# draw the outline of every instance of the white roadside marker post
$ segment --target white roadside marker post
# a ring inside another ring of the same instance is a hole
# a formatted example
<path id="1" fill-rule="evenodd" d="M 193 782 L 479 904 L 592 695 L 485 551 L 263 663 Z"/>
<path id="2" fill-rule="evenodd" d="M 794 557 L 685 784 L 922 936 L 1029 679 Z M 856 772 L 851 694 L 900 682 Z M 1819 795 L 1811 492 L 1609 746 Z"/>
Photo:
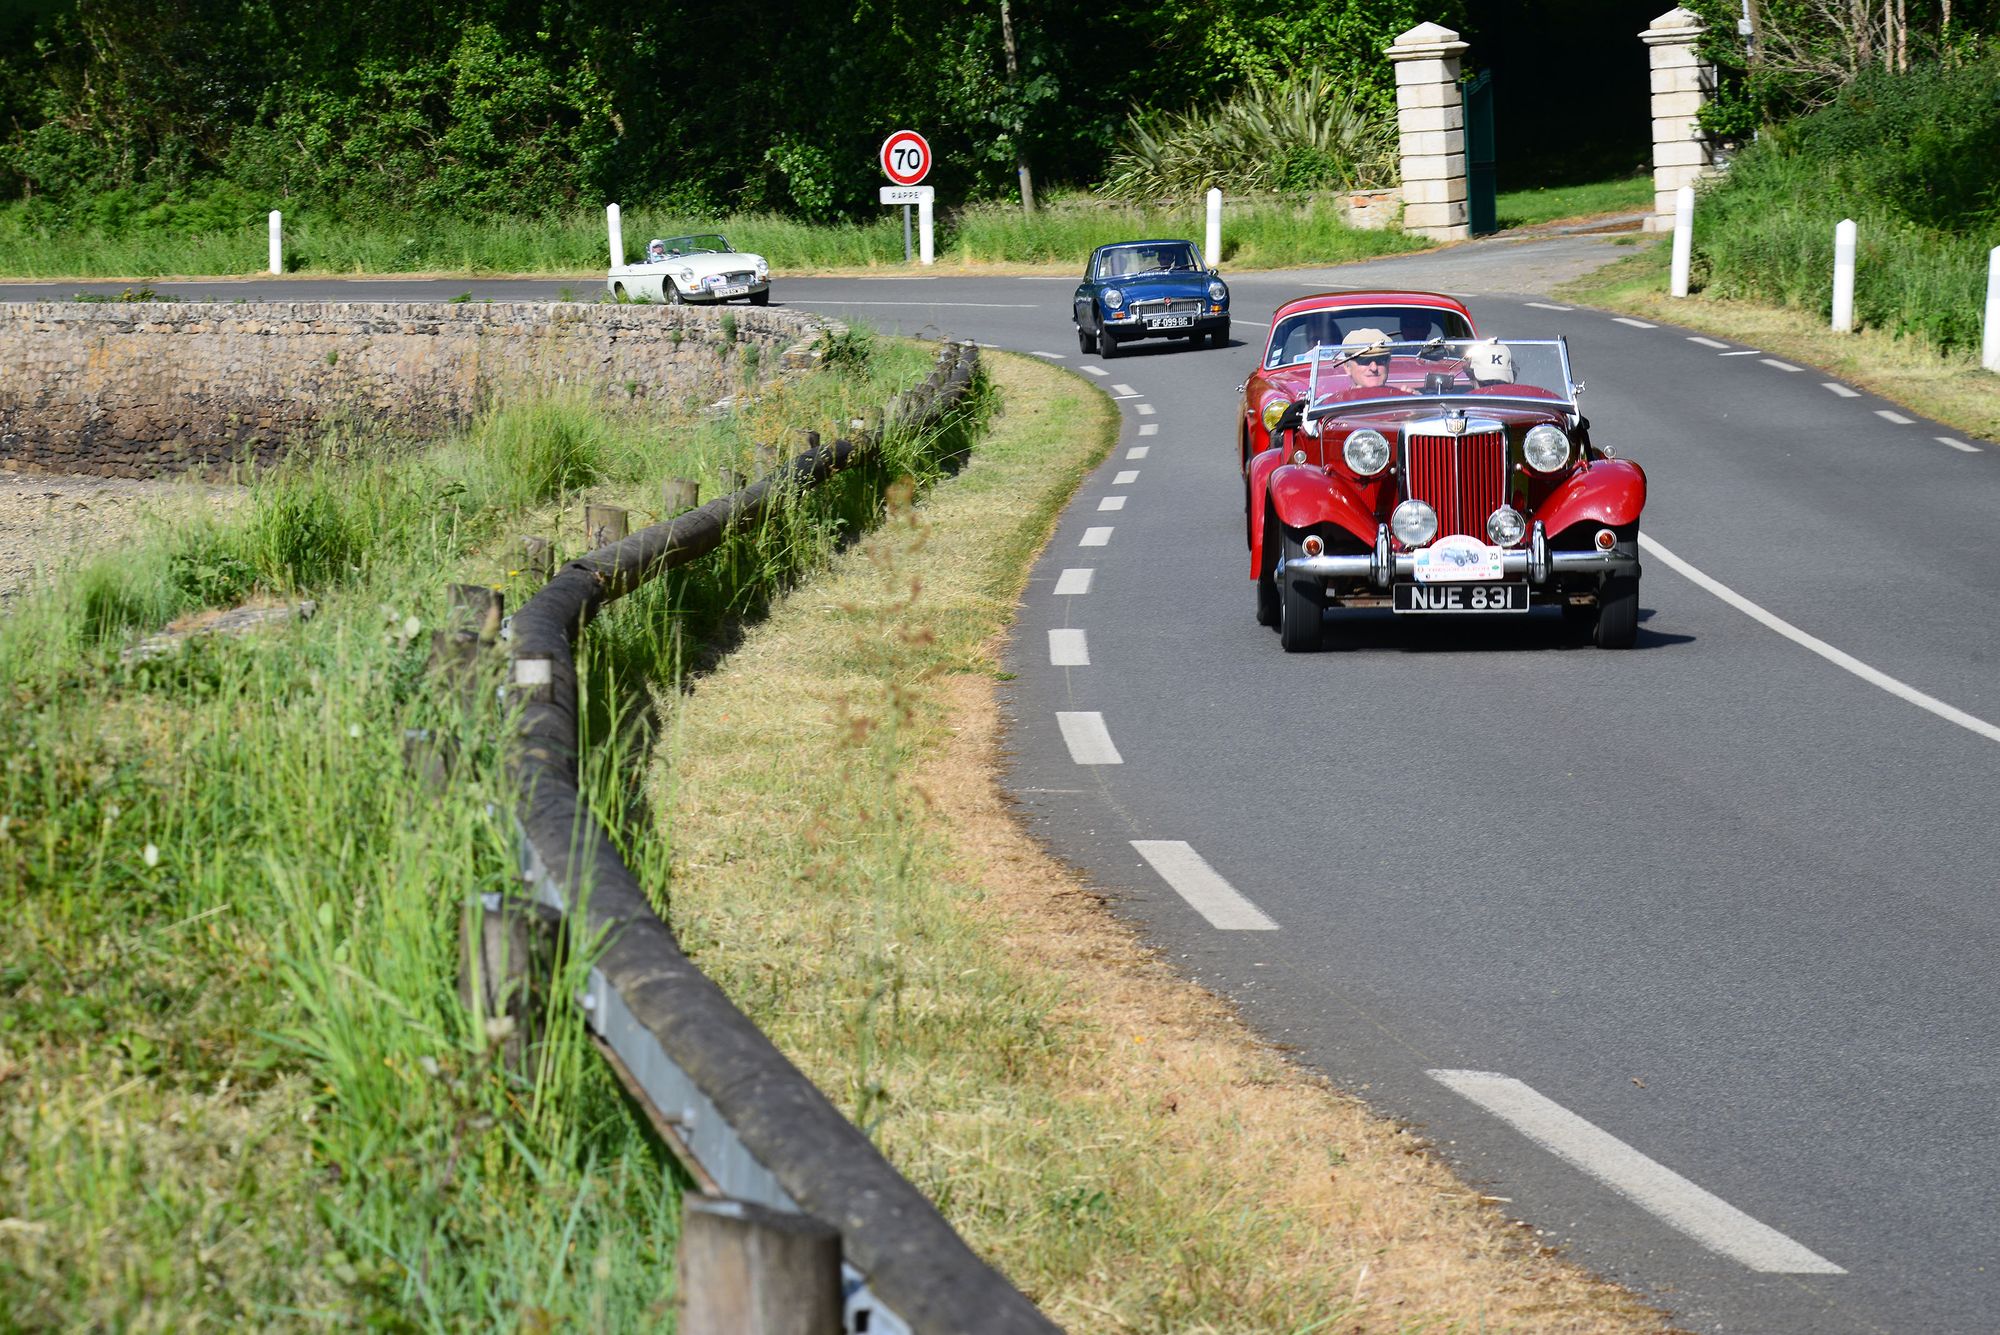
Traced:
<path id="1" fill-rule="evenodd" d="M 271 210 L 268 217 L 268 271 L 273 274 L 281 274 L 283 270 L 281 211 Z"/>
<path id="2" fill-rule="evenodd" d="M 934 195 L 927 193 L 919 199 L 917 206 L 919 239 L 919 260 L 922 265 L 928 266 L 934 264 Z"/>
<path id="3" fill-rule="evenodd" d="M 615 268 L 624 266 L 624 252 L 620 206 L 616 203 L 609 203 L 606 208 L 609 258 L 611 267 Z"/>
<path id="4" fill-rule="evenodd" d="M 1850 333 L 1853 328 L 1853 301 L 1856 255 L 1856 223 L 1849 218 L 1837 223 L 1835 235 L 1835 261 L 1831 319 L 1831 327 L 1834 332 Z"/>
<path id="5" fill-rule="evenodd" d="M 1692 223 L 1694 204 L 1694 189 L 1690 186 L 1681 186 L 1677 192 L 1672 258 L 1671 296 L 1683 299 L 1689 295 Z"/>
<path id="6" fill-rule="evenodd" d="M 1982 366 L 1988 371 L 2000 374 L 2000 245 L 1989 251 L 1989 272 L 1984 317 L 1982 352 Z"/>
<path id="7" fill-rule="evenodd" d="M 1218 188 L 1210 188 L 1206 194 L 1206 229 L 1204 253 L 1209 267 L 1219 267 L 1220 261 L 1221 239 L 1222 193 Z"/>

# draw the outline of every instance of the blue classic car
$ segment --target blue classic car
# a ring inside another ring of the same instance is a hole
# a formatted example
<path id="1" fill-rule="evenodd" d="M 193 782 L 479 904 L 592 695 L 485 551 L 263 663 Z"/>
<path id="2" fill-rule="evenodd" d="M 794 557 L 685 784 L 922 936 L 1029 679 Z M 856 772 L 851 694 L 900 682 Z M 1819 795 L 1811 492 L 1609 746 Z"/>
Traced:
<path id="1" fill-rule="evenodd" d="M 1205 340 L 1218 348 L 1227 342 L 1230 324 L 1228 288 L 1212 269 L 1204 268 L 1197 247 L 1185 240 L 1146 240 L 1105 245 L 1094 249 L 1083 281 L 1076 290 L 1072 312 L 1082 352 L 1101 352 L 1106 359 L 1116 356 L 1121 344 L 1146 338 L 1188 338 L 1198 346 Z"/>

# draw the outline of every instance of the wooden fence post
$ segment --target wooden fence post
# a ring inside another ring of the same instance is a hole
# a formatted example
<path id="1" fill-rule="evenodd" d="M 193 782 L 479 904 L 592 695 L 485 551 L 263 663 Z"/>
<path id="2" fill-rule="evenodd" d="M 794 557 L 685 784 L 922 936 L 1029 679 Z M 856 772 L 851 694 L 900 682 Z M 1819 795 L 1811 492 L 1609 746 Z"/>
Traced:
<path id="1" fill-rule="evenodd" d="M 628 535 L 628 515 L 625 509 L 609 505 L 587 504 L 585 508 L 585 520 L 589 549 L 594 550 L 623 539 Z"/>
<path id="2" fill-rule="evenodd" d="M 696 508 L 699 503 L 699 484 L 695 479 L 675 478 L 665 482 L 663 492 L 663 515 L 669 517 Z"/>
<path id="3" fill-rule="evenodd" d="M 840 1232 L 811 1216 L 778 1211 L 747 1202 L 690 1195 L 683 1198 L 682 1233 L 677 1251 L 680 1335 L 835 1335 L 843 1329 Z"/>
<path id="4" fill-rule="evenodd" d="M 553 546 L 548 539 L 537 536 L 524 536 L 520 539 L 523 555 L 522 571 L 532 575 L 540 582 L 545 583 L 552 577 L 554 558 Z"/>
<path id="5" fill-rule="evenodd" d="M 545 1023 L 548 986 L 556 974 L 561 946 L 561 917 L 555 910 L 529 900 L 485 893 L 468 901 L 462 918 L 459 992 L 462 1003 L 477 1015 L 486 1039 L 498 1047 L 507 1070 L 532 1078 L 535 1056 Z"/>
<path id="6" fill-rule="evenodd" d="M 504 593 L 499 589 L 486 585 L 454 583 L 448 586 L 451 624 L 455 627 L 473 630 L 482 644 L 490 645 L 497 642 L 504 617 Z"/>

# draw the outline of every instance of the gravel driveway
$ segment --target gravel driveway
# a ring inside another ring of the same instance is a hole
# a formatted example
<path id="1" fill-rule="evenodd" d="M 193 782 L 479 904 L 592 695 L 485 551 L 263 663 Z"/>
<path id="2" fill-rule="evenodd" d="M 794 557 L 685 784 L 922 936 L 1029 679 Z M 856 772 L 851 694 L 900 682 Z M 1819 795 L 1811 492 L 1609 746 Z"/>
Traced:
<path id="1" fill-rule="evenodd" d="M 234 506 L 244 493 L 239 487 L 177 479 L 141 480 L 0 471 L 0 607 L 5 607 L 44 572 L 142 533 L 151 515 L 168 519 L 197 504 L 221 510 Z"/>

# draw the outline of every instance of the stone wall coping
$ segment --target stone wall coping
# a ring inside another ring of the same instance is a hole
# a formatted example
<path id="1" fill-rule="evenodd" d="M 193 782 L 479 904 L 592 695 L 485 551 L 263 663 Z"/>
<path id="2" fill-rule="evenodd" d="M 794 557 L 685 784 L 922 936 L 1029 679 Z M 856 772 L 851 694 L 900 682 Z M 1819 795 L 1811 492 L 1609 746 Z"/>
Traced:
<path id="1" fill-rule="evenodd" d="M 1683 7 L 1677 7 L 1657 17 L 1639 36 L 1646 45 L 1651 46 L 1692 44 L 1707 30 L 1699 17 Z"/>
<path id="2" fill-rule="evenodd" d="M 1461 40 L 1458 32 L 1433 22 L 1424 22 L 1400 34 L 1387 49 L 1388 58 L 1393 62 L 1458 57 L 1469 49 L 1469 44 Z"/>

